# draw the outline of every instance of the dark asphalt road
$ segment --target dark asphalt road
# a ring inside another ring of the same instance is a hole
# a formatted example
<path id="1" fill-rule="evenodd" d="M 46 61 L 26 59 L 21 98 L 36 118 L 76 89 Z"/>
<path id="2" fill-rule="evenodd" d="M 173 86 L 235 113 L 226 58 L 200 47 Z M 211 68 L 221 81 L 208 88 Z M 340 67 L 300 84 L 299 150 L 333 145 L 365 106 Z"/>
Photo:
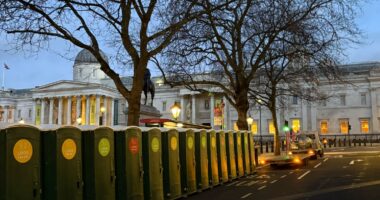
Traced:
<path id="1" fill-rule="evenodd" d="M 310 161 L 308 166 L 296 167 L 281 167 L 273 169 L 268 166 L 258 169 L 256 174 L 236 180 L 203 192 L 191 196 L 186 199 L 203 199 L 207 200 L 216 199 L 220 200 L 227 199 L 278 199 L 282 200 L 295 199 L 309 199 L 314 200 L 325 199 L 356 199 L 365 200 L 369 199 L 380 200 L 380 147 L 361 147 L 359 148 L 338 148 L 327 151 L 325 157 Z"/>

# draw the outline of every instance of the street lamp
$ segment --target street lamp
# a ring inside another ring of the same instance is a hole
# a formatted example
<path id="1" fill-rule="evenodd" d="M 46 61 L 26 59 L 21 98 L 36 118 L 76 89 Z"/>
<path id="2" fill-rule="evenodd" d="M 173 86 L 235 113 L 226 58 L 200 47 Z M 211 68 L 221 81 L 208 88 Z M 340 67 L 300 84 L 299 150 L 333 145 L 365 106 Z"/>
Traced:
<path id="1" fill-rule="evenodd" d="M 263 103 L 261 99 L 258 99 L 257 102 L 259 105 L 259 123 L 260 139 L 260 149 L 261 153 L 263 152 L 262 139 L 262 133 L 261 118 L 261 107 L 262 103 Z"/>
<path id="2" fill-rule="evenodd" d="M 101 114 L 100 118 L 99 122 L 100 120 L 99 124 L 102 125 L 103 125 L 104 115 L 104 114 L 106 110 L 104 106 L 103 105 L 100 109 Z"/>
<path id="3" fill-rule="evenodd" d="M 253 123 L 253 118 L 249 115 L 248 119 L 247 117 L 247 122 L 249 126 L 249 131 L 253 131 L 251 130 L 251 126 Z"/>
<path id="4" fill-rule="evenodd" d="M 82 119 L 81 117 L 78 117 L 76 120 L 77 125 L 81 125 Z"/>
<path id="5" fill-rule="evenodd" d="M 170 110 L 171 110 L 173 118 L 175 119 L 173 120 L 178 120 L 179 114 L 180 116 L 181 109 L 180 104 L 179 106 L 177 102 L 175 102 L 173 106 L 171 106 Z"/>

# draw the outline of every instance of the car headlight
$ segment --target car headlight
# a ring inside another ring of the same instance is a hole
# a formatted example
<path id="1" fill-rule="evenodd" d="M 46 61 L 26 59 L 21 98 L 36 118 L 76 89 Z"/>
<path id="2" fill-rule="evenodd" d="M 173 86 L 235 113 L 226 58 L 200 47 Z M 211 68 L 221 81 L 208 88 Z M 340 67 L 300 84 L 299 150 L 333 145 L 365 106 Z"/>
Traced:
<path id="1" fill-rule="evenodd" d="M 314 155 L 315 154 L 313 150 L 309 150 L 308 153 L 310 155 Z"/>
<path id="2" fill-rule="evenodd" d="M 289 150 L 288 155 L 292 155 L 293 153 L 290 151 Z"/>

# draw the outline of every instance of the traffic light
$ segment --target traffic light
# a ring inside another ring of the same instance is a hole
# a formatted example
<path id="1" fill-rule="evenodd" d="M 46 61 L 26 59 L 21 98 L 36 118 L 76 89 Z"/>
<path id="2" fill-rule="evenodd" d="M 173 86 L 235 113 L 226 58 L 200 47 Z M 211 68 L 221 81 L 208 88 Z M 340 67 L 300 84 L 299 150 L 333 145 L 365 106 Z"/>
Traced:
<path id="1" fill-rule="evenodd" d="M 283 131 L 286 132 L 288 132 L 290 130 L 289 127 L 288 122 L 286 119 L 283 127 Z"/>

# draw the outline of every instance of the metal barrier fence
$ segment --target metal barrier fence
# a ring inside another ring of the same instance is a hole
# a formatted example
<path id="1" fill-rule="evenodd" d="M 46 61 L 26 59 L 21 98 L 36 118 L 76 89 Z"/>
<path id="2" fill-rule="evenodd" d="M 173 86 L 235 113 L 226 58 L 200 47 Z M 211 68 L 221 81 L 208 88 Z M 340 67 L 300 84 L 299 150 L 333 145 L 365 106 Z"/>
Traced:
<path id="1" fill-rule="evenodd" d="M 380 144 L 380 134 L 344 134 L 346 135 L 338 134 L 330 134 L 328 135 L 320 135 L 320 139 L 323 144 L 324 148 L 345 147 L 353 147 L 368 146 L 372 146 L 376 144 Z M 255 135 L 254 138 L 256 145 L 259 146 L 260 153 L 266 153 L 274 151 L 274 137 L 271 135 L 262 135 L 264 136 Z M 281 150 L 285 150 L 286 146 L 286 135 L 280 135 Z"/>

